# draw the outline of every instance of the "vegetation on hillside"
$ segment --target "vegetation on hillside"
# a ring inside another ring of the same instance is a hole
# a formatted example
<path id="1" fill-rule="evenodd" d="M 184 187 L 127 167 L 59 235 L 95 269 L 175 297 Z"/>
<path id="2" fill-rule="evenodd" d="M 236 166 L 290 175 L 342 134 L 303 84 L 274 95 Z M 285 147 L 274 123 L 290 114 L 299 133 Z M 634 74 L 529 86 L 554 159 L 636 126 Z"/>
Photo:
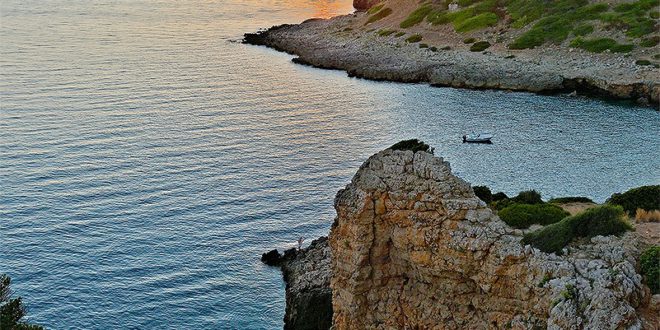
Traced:
<path id="1" fill-rule="evenodd" d="M 560 221 L 533 232 L 526 234 L 521 242 L 524 244 L 529 244 L 545 252 L 552 253 L 561 253 L 562 249 L 575 238 L 589 238 L 600 235 L 616 235 L 632 229 L 631 225 L 626 222 L 624 209 L 619 206 L 605 205 L 588 209 L 583 212 L 576 215 L 567 217 Z"/>
<path id="2" fill-rule="evenodd" d="M 36 325 L 31 325 L 21 320 L 26 314 L 26 310 L 20 297 L 15 298 L 11 298 L 12 294 L 12 290 L 10 288 L 11 279 L 7 275 L 3 274 L 0 277 L 0 329 L 17 330 L 43 330 L 43 327 Z"/>
<path id="3" fill-rule="evenodd" d="M 644 277 L 647 284 L 651 290 L 654 295 L 660 293 L 660 246 L 652 246 L 643 252 L 640 257 L 640 263 L 641 273 Z"/>
<path id="4" fill-rule="evenodd" d="M 371 15 L 365 24 L 369 24 L 382 19 L 390 15 L 393 11 L 391 8 L 384 8 Z"/>
<path id="5" fill-rule="evenodd" d="M 451 24 L 458 33 L 476 31 L 503 23 L 508 27 L 521 30 L 520 35 L 507 46 L 512 49 L 532 48 L 548 43 L 559 44 L 570 39 L 570 46 L 584 49 L 593 52 L 602 52 L 608 50 L 612 52 L 629 52 L 637 45 L 644 47 L 652 47 L 660 43 L 660 37 L 654 35 L 658 21 L 660 0 L 641 0 L 611 5 L 604 2 L 593 3 L 588 0 L 459 0 L 455 2 L 460 6 L 457 10 L 448 10 L 451 0 L 423 2 L 400 23 L 400 28 L 409 28 L 425 21 L 433 25 Z M 613 31 L 619 31 L 632 41 L 621 44 L 610 38 L 581 38 L 597 31 L 605 31 L 609 34 Z M 373 12 L 370 20 L 375 18 L 378 13 Z"/>
<path id="6" fill-rule="evenodd" d="M 590 199 L 586 197 L 561 197 L 559 198 L 554 198 L 549 200 L 548 203 L 558 204 L 573 203 L 595 203 Z"/>
<path id="7" fill-rule="evenodd" d="M 570 214 L 562 209 L 562 208 L 552 204 L 523 204 L 515 203 L 504 208 L 498 212 L 498 216 L 509 225 L 515 228 L 525 229 L 534 224 L 547 225 L 555 223 L 570 215 Z"/>
<path id="8" fill-rule="evenodd" d="M 404 140 L 397 143 L 388 148 L 392 150 L 405 150 L 403 151 L 409 150 L 414 152 L 423 151 L 433 153 L 433 149 L 427 144 L 417 139 L 412 139 L 408 140 Z"/>
<path id="9" fill-rule="evenodd" d="M 653 185 L 649 186 L 644 186 L 632 189 L 629 190 L 623 193 L 614 193 L 607 201 L 608 204 L 619 205 L 631 216 L 635 215 L 637 209 L 642 209 L 648 211 L 660 209 L 660 185 Z"/>

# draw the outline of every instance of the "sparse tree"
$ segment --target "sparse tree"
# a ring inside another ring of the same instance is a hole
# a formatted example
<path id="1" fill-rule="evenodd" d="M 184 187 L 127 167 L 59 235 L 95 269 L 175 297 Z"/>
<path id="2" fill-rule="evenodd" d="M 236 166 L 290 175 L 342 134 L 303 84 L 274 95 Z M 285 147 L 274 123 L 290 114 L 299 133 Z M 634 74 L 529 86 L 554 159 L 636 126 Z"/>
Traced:
<path id="1" fill-rule="evenodd" d="M 11 278 L 5 274 L 1 274 L 0 277 L 0 329 L 5 330 L 43 330 L 43 327 L 36 325 L 31 325 L 20 320 L 26 315 L 26 310 L 20 297 L 11 299 L 12 291 L 10 288 Z"/>

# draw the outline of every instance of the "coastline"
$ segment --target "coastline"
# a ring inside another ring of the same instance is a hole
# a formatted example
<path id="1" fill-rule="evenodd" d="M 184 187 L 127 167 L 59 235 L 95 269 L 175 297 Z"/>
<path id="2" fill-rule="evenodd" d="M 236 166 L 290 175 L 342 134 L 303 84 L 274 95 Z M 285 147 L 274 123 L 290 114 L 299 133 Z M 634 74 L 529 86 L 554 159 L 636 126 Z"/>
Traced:
<path id="1" fill-rule="evenodd" d="M 449 41 L 450 50 L 422 48 L 416 43 L 409 43 L 393 35 L 381 36 L 373 30 L 378 26 L 365 26 L 361 23 L 367 16 L 362 12 L 327 19 L 311 19 L 298 24 L 286 24 L 272 27 L 263 31 L 245 34 L 243 43 L 268 47 L 297 56 L 292 62 L 325 69 L 345 70 L 349 76 L 373 80 L 409 83 L 427 83 L 433 86 L 478 89 L 492 89 L 530 92 L 540 94 L 553 94 L 568 93 L 615 100 L 628 100 L 657 108 L 660 94 L 659 69 L 652 67 L 642 67 L 620 55 L 588 53 L 584 51 L 553 46 L 516 51 L 495 47 L 482 52 L 471 52 L 468 46 L 457 40 Z"/>

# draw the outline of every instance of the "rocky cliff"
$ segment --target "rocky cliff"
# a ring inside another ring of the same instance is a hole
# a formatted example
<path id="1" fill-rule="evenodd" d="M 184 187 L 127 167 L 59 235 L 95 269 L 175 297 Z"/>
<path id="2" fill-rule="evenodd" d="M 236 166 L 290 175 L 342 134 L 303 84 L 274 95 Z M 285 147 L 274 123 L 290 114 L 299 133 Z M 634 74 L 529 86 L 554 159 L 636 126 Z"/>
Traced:
<path id="1" fill-rule="evenodd" d="M 490 328 L 609 329 L 642 328 L 643 321 L 635 309 L 648 302 L 650 296 L 635 269 L 637 251 L 635 233 L 629 233 L 620 238 L 598 236 L 588 241 L 578 242 L 566 248 L 562 256 L 544 253 L 520 243 L 522 233 L 507 226 L 474 194 L 469 184 L 452 174 L 448 163 L 424 151 L 395 151 L 387 149 L 369 158 L 361 167 L 348 186 L 339 192 L 335 200 L 337 218 L 330 232 L 333 319 L 334 329 L 483 329 Z"/>
<path id="2" fill-rule="evenodd" d="M 323 237 L 312 242 L 309 247 L 300 250 L 292 249 L 286 250 L 282 256 L 276 249 L 262 256 L 262 261 L 270 265 L 281 267 L 286 285 L 286 311 L 284 319 L 284 329 L 307 330 L 320 330 L 330 328 L 333 314 L 332 308 L 330 282 L 330 250 L 327 239 Z"/>

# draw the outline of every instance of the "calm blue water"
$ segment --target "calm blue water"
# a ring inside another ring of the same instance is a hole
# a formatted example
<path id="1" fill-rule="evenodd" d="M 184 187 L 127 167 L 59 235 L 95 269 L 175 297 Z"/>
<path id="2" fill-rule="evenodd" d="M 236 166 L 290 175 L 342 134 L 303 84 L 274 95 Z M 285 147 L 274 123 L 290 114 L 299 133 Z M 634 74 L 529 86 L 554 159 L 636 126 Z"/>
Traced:
<path id="1" fill-rule="evenodd" d="M 14 277 L 14 289 L 28 304 L 30 320 L 57 329 L 168 328 L 280 329 L 284 308 L 284 289 L 279 270 L 261 265 L 259 255 L 266 250 L 293 246 L 300 235 L 311 239 L 327 233 L 334 215 L 333 197 L 369 155 L 401 139 L 417 136 L 437 147 L 436 153 L 448 158 L 456 172 L 474 184 L 484 184 L 509 193 L 534 187 L 548 197 L 583 194 L 601 202 L 614 192 L 660 181 L 660 114 L 652 110 L 579 98 L 547 97 L 518 93 L 460 90 L 349 79 L 341 72 L 319 70 L 292 64 L 288 55 L 231 42 L 246 32 L 279 23 L 300 21 L 311 16 L 350 11 L 350 1 L 300 1 L 50 0 L 3 0 L 0 4 L 0 271 Z M 494 145 L 462 145 L 459 136 L 473 128 L 492 131 L 496 136 Z"/>

